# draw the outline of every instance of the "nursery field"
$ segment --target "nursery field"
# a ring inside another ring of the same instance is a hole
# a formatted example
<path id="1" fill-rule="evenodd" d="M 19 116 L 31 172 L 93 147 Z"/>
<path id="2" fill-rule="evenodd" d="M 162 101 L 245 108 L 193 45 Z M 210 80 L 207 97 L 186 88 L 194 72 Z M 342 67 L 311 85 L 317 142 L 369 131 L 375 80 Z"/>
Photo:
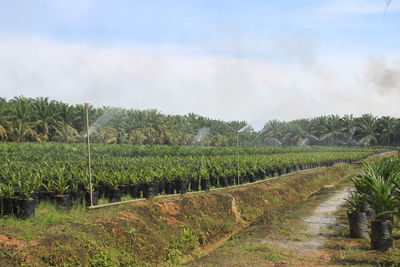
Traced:
<path id="1" fill-rule="evenodd" d="M 335 183 L 354 175 L 360 170 L 360 164 L 346 164 L 384 150 L 373 148 L 309 147 L 283 148 L 256 148 L 257 153 L 245 153 L 249 148 L 240 148 L 239 182 L 237 178 L 237 157 L 233 149 L 213 148 L 195 147 L 192 152 L 188 146 L 179 148 L 120 145 L 95 145 L 92 152 L 93 160 L 92 168 L 96 194 L 100 194 L 100 203 L 116 201 L 116 195 L 123 200 L 143 197 L 149 184 L 153 185 L 153 194 L 174 194 L 174 196 L 87 211 L 82 203 L 87 195 L 87 169 L 84 145 L 15 143 L 1 143 L 0 147 L 2 160 L 1 176 L 3 215 L 0 219 L 0 265 L 6 266 L 156 266 L 161 264 L 174 265 L 189 256 L 196 257 L 228 236 L 246 227 L 265 212 L 287 204 L 302 200 L 328 184 Z M 23 213 L 23 202 L 29 200 L 37 205 L 35 214 Z M 190 195 L 184 193 L 203 189 L 205 183 L 207 189 L 228 187 L 224 190 Z M 65 206 L 58 200 L 63 195 L 76 204 Z M 8 207 L 11 198 L 17 208 L 12 210 Z M 179 155 L 179 150 L 190 151 L 191 155 Z M 239 183 L 250 183 L 244 187 L 234 187 Z M 291 172 L 277 179 L 269 178 Z M 118 181 L 114 188 L 111 179 Z M 212 150 L 216 155 L 203 151 Z M 254 181 L 263 183 L 250 185 Z M 151 174 L 146 176 L 144 170 Z M 194 154 L 197 149 L 200 155 Z"/>
<path id="2" fill-rule="evenodd" d="M 118 202 L 122 199 L 149 198 L 162 194 L 184 194 L 191 191 L 210 190 L 210 188 L 225 187 L 254 182 L 298 170 L 308 169 L 321 166 L 330 166 L 339 162 L 351 162 L 384 150 L 379 148 L 341 147 L 245 147 L 240 149 L 215 147 L 191 147 L 112 145 L 95 144 L 92 148 L 92 163 L 91 167 L 93 192 L 92 197 L 93 205 L 106 202 Z M 34 215 L 35 204 L 42 201 L 55 202 L 60 209 L 69 209 L 72 204 L 90 204 L 90 186 L 86 146 L 82 144 L 36 143 L 0 143 L 1 166 L 0 171 L 0 191 L 2 214 L 7 216 L 12 215 L 23 218 Z"/>

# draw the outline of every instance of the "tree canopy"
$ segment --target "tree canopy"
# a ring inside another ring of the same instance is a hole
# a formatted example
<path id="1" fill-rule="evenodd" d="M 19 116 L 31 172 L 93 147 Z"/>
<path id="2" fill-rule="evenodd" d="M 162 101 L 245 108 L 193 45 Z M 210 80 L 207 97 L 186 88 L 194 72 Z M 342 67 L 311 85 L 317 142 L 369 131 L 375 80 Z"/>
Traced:
<path id="1" fill-rule="evenodd" d="M 245 145 L 364 145 L 400 145 L 400 119 L 387 116 L 379 118 L 371 114 L 365 114 L 359 117 L 351 115 L 341 116 L 337 115 L 321 116 L 313 118 L 288 121 L 271 120 L 266 122 L 262 130 L 258 132 L 249 127 L 246 121 L 232 121 L 226 122 L 209 118 L 193 113 L 185 115 L 165 115 L 154 109 L 146 110 L 127 109 L 111 107 L 97 107 L 89 106 L 90 131 L 93 142 L 160 145 L 187 145 L 230 146 L 236 144 L 236 132 L 240 132 L 240 144 Z M 0 141 L 29 142 L 82 142 L 86 133 L 84 105 L 72 105 L 60 101 L 50 100 L 46 97 L 28 98 L 21 96 L 8 100 L 0 98 Z"/>

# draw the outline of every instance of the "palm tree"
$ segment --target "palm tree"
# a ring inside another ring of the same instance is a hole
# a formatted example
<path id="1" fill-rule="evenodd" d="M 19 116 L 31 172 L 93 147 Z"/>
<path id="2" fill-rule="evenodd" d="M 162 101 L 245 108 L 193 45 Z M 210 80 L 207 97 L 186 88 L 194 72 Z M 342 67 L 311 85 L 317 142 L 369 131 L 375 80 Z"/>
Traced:
<path id="1" fill-rule="evenodd" d="M 270 137 L 278 139 L 279 140 L 283 140 L 281 139 L 285 136 L 286 128 L 287 128 L 284 122 L 276 120 L 271 120 L 266 123 L 261 131 L 262 135 L 266 137 Z"/>
<path id="2" fill-rule="evenodd" d="M 48 141 L 50 138 L 50 132 L 51 126 L 53 122 L 53 116 L 54 114 L 51 108 L 51 103 L 50 103 L 48 98 L 40 97 L 38 98 L 37 98 L 32 102 L 34 110 L 33 111 L 37 132 L 40 137 L 41 141 Z"/>
<path id="3" fill-rule="evenodd" d="M 73 127 L 68 124 L 60 122 L 58 122 L 54 127 L 55 131 L 55 135 L 54 139 L 57 141 L 62 142 L 66 142 L 66 143 L 70 142 L 74 142 L 78 141 L 78 132 Z"/>
<path id="4" fill-rule="evenodd" d="M 358 145 L 357 141 L 354 140 L 354 134 L 355 134 L 357 129 L 356 122 L 353 115 L 346 115 L 342 117 L 343 121 L 343 126 L 345 137 L 346 146 L 347 145 L 352 145 L 350 146 Z"/>
<path id="5" fill-rule="evenodd" d="M 11 139 L 18 142 L 29 141 L 41 141 L 40 137 L 34 129 L 34 125 L 31 121 L 31 99 L 21 96 L 13 98 L 10 102 L 11 104 L 11 117 L 13 122 L 10 127 L 10 131 Z"/>
<path id="6" fill-rule="evenodd" d="M 5 98 L 0 98 L 0 139 L 3 141 L 7 139 L 9 133 L 8 129 L 10 125 L 9 107 L 8 103 Z"/>
<path id="7" fill-rule="evenodd" d="M 135 138 L 136 141 L 142 140 L 145 136 L 143 142 L 149 144 L 164 144 L 163 140 L 167 138 L 166 136 L 167 130 L 164 122 L 163 115 L 154 109 L 151 110 L 145 110 L 143 111 L 135 110 L 127 112 L 126 127 L 125 127 L 127 132 L 134 132 L 136 137 L 139 135 L 137 131 L 141 131 L 143 135 L 139 138 Z"/>
<path id="8" fill-rule="evenodd" d="M 147 127 L 151 127 L 152 128 L 157 132 L 158 136 L 160 139 L 161 141 L 166 132 L 166 129 L 164 123 L 163 117 L 156 109 L 152 109 L 150 110 L 145 111 L 146 113 Z"/>
<path id="9" fill-rule="evenodd" d="M 393 140 L 396 132 L 396 128 L 398 124 L 398 122 L 395 118 L 387 116 L 386 116 L 379 118 L 376 124 L 379 138 L 378 136 L 379 143 L 382 145 L 392 145 Z"/>
<path id="10" fill-rule="evenodd" d="M 310 134 L 309 127 L 309 121 L 305 120 L 295 120 L 290 122 L 287 128 L 286 134 L 285 135 L 283 139 L 283 143 L 287 145 L 300 145 L 304 144 L 304 143 Z"/>
<path id="11" fill-rule="evenodd" d="M 137 129 L 129 132 L 128 133 L 127 139 L 129 143 L 136 145 L 140 144 L 144 144 L 147 139 L 147 136 L 144 134 L 142 130 Z"/>
<path id="12" fill-rule="evenodd" d="M 14 120 L 19 120 L 23 122 L 30 122 L 31 118 L 31 111 L 30 113 L 31 107 L 31 99 L 25 98 L 27 97 L 19 96 L 21 97 L 16 97 L 14 98 L 10 101 L 11 105 L 11 115 Z"/>
<path id="13" fill-rule="evenodd" d="M 320 139 L 323 142 L 328 145 L 343 144 L 345 144 L 345 136 L 344 132 L 346 129 L 344 126 L 344 124 L 343 120 L 340 116 L 336 115 L 329 115 L 331 116 L 327 116 L 323 117 L 323 119 L 319 129 Z"/>
<path id="14" fill-rule="evenodd" d="M 361 139 L 357 142 L 361 145 L 368 146 L 366 145 L 371 145 L 372 142 L 376 142 L 377 141 L 376 134 L 376 124 L 377 118 L 371 114 L 365 114 L 358 118 L 356 119 L 357 123 L 357 130 L 356 135 Z"/>
<path id="15" fill-rule="evenodd" d="M 31 141 L 35 141 L 39 142 L 41 141 L 40 137 L 36 132 L 34 129 L 33 124 L 28 122 L 24 122 L 18 119 L 16 122 L 14 122 L 10 128 L 9 132 L 11 137 L 13 141 L 18 142 Z"/>
<path id="16" fill-rule="evenodd" d="M 55 139 L 59 141 L 65 142 L 69 142 L 76 141 L 77 139 L 78 132 L 76 128 L 74 128 L 74 124 L 80 119 L 79 115 L 74 107 L 64 103 L 60 102 L 55 102 L 54 104 L 55 122 L 53 127 L 55 132 Z M 79 122 L 83 125 L 85 123 Z"/>

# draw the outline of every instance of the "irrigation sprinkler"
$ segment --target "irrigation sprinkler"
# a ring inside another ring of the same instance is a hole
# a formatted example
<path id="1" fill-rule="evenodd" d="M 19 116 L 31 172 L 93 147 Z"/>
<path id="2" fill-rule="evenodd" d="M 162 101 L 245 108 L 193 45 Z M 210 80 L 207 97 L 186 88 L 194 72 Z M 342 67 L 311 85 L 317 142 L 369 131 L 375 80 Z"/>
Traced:
<path id="1" fill-rule="evenodd" d="M 232 130 L 233 130 L 236 135 L 236 145 L 237 163 L 237 183 L 239 186 L 240 180 L 240 168 L 239 163 L 240 165 L 239 147 L 239 133 L 240 133 L 250 128 L 250 125 L 246 125 L 240 129 L 235 129 L 226 124 L 223 124 L 226 126 Z"/>
<path id="2" fill-rule="evenodd" d="M 92 179 L 91 160 L 90 140 L 89 120 L 89 103 L 85 103 L 84 105 L 86 121 L 86 128 L 87 134 L 86 132 L 87 149 L 87 153 L 88 159 L 87 157 L 88 163 L 89 180 L 90 194 L 90 207 L 94 206 L 93 205 L 93 190 Z"/>

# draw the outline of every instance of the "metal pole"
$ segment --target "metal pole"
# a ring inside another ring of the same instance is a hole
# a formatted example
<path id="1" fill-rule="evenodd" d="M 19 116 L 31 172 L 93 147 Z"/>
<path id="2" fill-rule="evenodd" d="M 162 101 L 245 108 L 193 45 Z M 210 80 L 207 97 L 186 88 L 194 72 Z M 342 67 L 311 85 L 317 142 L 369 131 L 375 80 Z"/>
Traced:
<path id="1" fill-rule="evenodd" d="M 89 111 L 88 113 L 89 107 L 89 103 L 85 103 L 84 105 L 85 109 L 86 121 L 87 139 L 87 143 L 88 159 L 88 168 L 89 174 L 90 192 L 90 206 L 93 206 L 93 190 L 92 179 L 91 160 L 90 142 L 89 123 Z"/>
<path id="2" fill-rule="evenodd" d="M 237 130 L 236 134 L 237 140 L 236 139 L 237 143 L 237 183 L 239 186 L 239 175 L 240 177 L 239 172 L 239 133 Z"/>

